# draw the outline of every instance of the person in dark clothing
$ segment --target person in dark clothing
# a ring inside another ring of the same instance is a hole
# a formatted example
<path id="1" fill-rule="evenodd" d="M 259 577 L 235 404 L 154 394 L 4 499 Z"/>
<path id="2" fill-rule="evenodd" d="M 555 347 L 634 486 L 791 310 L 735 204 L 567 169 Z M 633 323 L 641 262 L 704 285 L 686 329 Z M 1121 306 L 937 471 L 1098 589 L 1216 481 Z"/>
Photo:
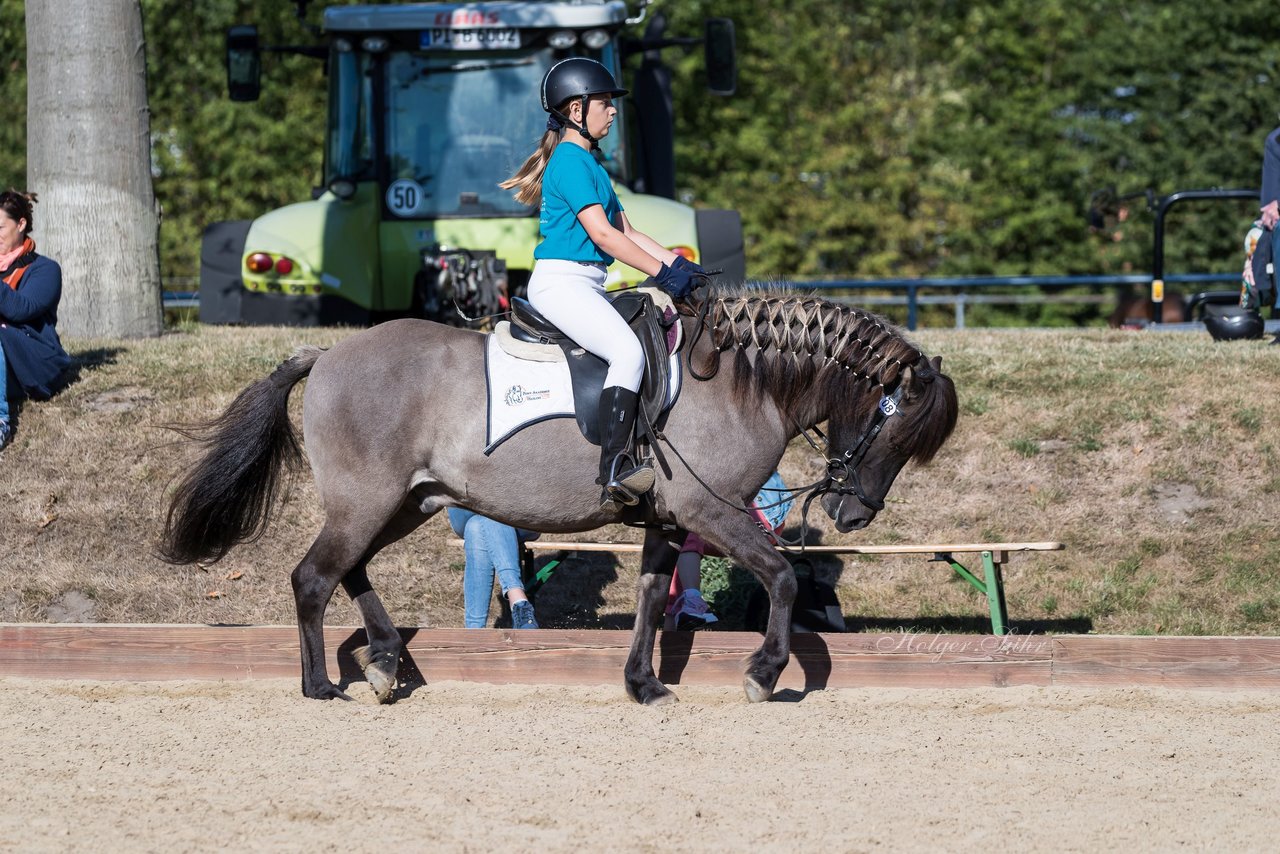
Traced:
<path id="1" fill-rule="evenodd" d="M 61 269 L 55 261 L 36 253 L 32 237 L 34 194 L 10 190 L 0 193 L 0 346 L 0 449 L 5 448 L 12 436 L 10 401 L 28 397 L 47 400 L 70 361 L 56 333 L 56 313 L 62 290 Z"/>
<path id="2" fill-rule="evenodd" d="M 1260 201 L 1261 215 L 1259 219 L 1263 228 L 1269 231 L 1274 230 L 1276 224 L 1280 219 L 1280 127 L 1276 127 L 1265 139 L 1261 180 Z"/>
<path id="3" fill-rule="evenodd" d="M 1280 126 L 1269 133 L 1264 142 L 1264 148 L 1259 199 L 1260 205 L 1260 214 L 1246 240 L 1246 260 L 1244 270 L 1241 305 L 1245 304 L 1251 294 L 1260 297 L 1269 292 L 1272 282 L 1269 272 L 1277 247 L 1276 225 L 1280 220 Z M 1245 306 L 1256 310 L 1273 305 L 1274 296 L 1266 300 L 1266 305 Z M 1270 344 L 1280 344 L 1280 334 Z M 1266 277 L 1267 281 L 1260 281 L 1259 276 Z"/>

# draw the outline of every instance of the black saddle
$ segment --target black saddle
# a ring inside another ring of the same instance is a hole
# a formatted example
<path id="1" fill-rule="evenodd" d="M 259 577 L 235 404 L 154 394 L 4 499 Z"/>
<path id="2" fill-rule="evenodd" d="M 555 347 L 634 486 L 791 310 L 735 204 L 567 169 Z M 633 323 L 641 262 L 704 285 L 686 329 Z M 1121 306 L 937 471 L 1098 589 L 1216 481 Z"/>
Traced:
<path id="1" fill-rule="evenodd" d="M 671 379 L 667 332 L 677 319 L 676 315 L 664 316 L 648 295 L 637 291 L 626 291 L 611 298 L 610 302 L 638 337 L 645 355 L 645 367 L 639 396 L 642 416 L 636 419 L 636 439 L 648 439 L 648 426 L 658 427 L 667 408 Z M 514 297 L 511 302 L 511 334 L 518 340 L 538 344 L 560 346 L 569 365 L 576 418 L 581 432 L 593 444 L 600 445 L 599 416 L 599 400 L 608 366 L 606 362 L 578 345 L 545 318 L 524 298 Z"/>

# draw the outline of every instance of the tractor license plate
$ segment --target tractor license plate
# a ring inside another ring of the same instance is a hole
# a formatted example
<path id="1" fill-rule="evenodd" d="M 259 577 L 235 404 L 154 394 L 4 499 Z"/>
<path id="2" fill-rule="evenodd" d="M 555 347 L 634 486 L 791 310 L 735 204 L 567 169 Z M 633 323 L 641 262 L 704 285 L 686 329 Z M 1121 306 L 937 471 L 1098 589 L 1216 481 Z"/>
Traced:
<path id="1" fill-rule="evenodd" d="M 519 28 L 485 28 L 469 29 L 433 28 L 420 32 L 420 48 L 426 50 L 494 50 L 519 48 L 521 44 Z"/>

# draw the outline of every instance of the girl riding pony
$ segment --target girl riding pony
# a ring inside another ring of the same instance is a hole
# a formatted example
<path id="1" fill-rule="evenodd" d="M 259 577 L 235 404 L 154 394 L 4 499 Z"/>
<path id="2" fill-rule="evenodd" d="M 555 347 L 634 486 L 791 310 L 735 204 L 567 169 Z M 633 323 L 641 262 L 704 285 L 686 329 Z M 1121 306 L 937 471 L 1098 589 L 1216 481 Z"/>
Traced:
<path id="1" fill-rule="evenodd" d="M 609 364 L 600 401 L 601 453 L 598 482 L 602 487 L 601 510 L 617 513 L 623 505 L 634 505 L 655 481 L 652 466 L 635 461 L 627 451 L 635 420 L 645 357 L 637 338 L 606 298 L 604 285 L 608 266 L 616 259 L 656 279 L 660 286 L 678 300 L 686 297 L 705 272 L 630 225 L 606 172 L 592 155 L 600 139 L 607 135 L 618 112 L 612 99 L 627 94 L 601 63 L 579 56 L 559 62 L 548 71 L 541 84 L 541 104 L 549 114 L 547 127 L 537 149 L 502 187 L 516 190 L 515 198 L 525 205 L 540 204 L 540 232 L 543 239 L 534 252 L 535 263 L 528 285 L 528 298 L 533 307 L 576 343 Z"/>

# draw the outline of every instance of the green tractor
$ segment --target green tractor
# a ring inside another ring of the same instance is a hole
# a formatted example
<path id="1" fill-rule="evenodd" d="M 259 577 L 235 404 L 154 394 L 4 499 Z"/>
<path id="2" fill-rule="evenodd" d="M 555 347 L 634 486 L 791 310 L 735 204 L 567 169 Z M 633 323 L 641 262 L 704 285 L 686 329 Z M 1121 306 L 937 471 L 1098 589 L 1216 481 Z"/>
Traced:
<path id="1" fill-rule="evenodd" d="M 721 269 L 726 282 L 746 279 L 741 222 L 737 211 L 696 209 L 675 201 L 673 122 L 669 72 L 658 56 L 663 47 L 705 45 L 708 85 L 714 94 L 733 94 L 736 75 L 733 23 L 726 19 L 708 19 L 702 38 L 666 38 L 664 16 L 647 14 L 648 0 L 632 12 L 622 0 L 498 1 L 470 3 L 429 3 L 329 7 L 323 14 L 323 46 L 283 48 L 260 44 L 254 26 L 231 27 L 227 35 L 228 84 L 232 100 L 257 100 L 262 52 L 292 50 L 326 60 L 329 94 L 323 187 L 313 200 L 295 203 L 248 221 L 217 222 L 205 230 L 201 256 L 200 320 L 209 323 L 311 325 L 341 323 L 361 325 L 411 315 L 459 325 L 477 325 L 506 308 L 510 296 L 523 294 L 539 238 L 537 210 L 520 204 L 497 184 L 513 174 L 541 137 L 546 122 L 536 93 L 544 73 L 559 59 L 580 55 L 601 61 L 632 92 L 599 153 L 631 222 L 660 242 L 708 269 Z M 646 277 L 617 263 L 610 271 L 609 288 L 635 284 Z M 638 55 L 638 71 L 626 74 L 627 59 Z"/>

